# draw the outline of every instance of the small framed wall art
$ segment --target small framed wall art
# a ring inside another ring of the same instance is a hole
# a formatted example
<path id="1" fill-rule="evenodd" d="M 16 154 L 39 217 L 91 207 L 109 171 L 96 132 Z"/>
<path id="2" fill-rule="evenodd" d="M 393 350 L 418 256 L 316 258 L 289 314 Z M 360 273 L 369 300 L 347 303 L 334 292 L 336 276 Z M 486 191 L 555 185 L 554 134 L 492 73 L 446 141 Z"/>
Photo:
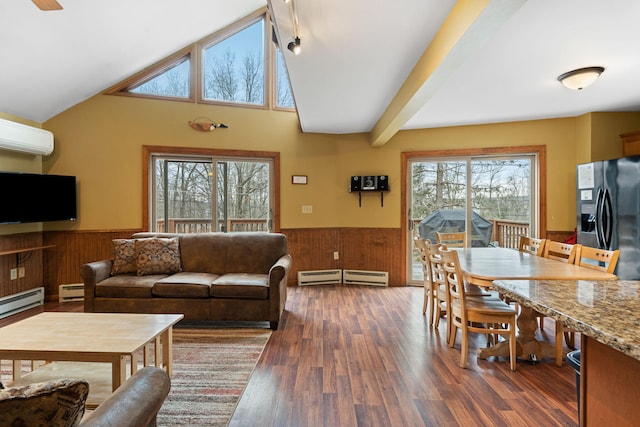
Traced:
<path id="1" fill-rule="evenodd" d="M 307 176 L 305 175 L 292 175 L 292 184 L 299 184 L 306 185 L 308 181 Z"/>

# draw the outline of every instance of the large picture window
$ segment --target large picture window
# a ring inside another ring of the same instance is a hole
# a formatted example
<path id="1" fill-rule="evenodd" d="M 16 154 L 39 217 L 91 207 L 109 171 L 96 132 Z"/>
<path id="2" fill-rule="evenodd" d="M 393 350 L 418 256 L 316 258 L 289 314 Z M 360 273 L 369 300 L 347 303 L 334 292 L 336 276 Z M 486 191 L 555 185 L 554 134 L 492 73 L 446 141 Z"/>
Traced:
<path id="1" fill-rule="evenodd" d="M 279 231 L 279 217 L 277 209 L 279 196 L 276 186 L 279 163 L 278 153 L 250 152 L 227 152 L 220 150 L 203 151 L 168 147 L 144 147 L 149 166 L 147 174 L 146 197 L 148 204 L 146 209 L 148 229 L 155 232 L 186 233 L 204 232 Z"/>

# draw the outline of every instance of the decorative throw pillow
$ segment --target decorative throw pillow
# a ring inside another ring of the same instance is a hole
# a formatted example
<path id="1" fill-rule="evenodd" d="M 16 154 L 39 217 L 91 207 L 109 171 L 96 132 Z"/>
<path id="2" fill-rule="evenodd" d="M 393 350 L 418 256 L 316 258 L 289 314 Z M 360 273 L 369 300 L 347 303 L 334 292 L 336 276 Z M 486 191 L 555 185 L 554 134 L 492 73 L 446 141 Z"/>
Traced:
<path id="1" fill-rule="evenodd" d="M 25 386 L 0 390 L 0 425 L 21 427 L 36 426 L 65 427 L 74 427 L 79 425 L 85 411 L 85 405 L 89 389 L 88 382 L 81 380 L 62 379 L 58 380 L 32 384 Z"/>
<path id="2" fill-rule="evenodd" d="M 135 243 L 133 239 L 115 239 L 112 241 L 114 250 L 114 259 L 111 272 L 111 275 L 137 273 L 136 254 Z"/>
<path id="3" fill-rule="evenodd" d="M 181 265 L 179 249 L 179 241 L 177 237 L 174 238 L 149 238 L 135 239 L 136 260 L 137 268 L 137 275 L 166 274 L 176 273 L 181 271 Z"/>

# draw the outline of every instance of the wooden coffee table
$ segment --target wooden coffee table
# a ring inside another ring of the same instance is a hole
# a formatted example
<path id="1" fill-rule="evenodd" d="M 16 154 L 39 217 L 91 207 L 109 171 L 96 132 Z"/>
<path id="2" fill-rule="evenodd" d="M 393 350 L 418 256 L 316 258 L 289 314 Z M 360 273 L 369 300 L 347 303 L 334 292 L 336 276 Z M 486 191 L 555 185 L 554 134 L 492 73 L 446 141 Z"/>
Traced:
<path id="1" fill-rule="evenodd" d="M 88 403 L 92 406 L 99 404 L 137 370 L 138 356 L 142 353 L 144 367 L 150 364 L 149 349 L 154 343 L 154 365 L 163 367 L 171 377 L 172 371 L 172 327 L 185 316 L 181 314 L 143 314 L 46 312 L 0 328 L 0 360 L 13 360 L 13 383 L 7 385 L 16 386 L 58 378 L 74 378 L 87 379 L 91 385 Z M 49 362 L 23 376 L 21 370 L 22 360 L 41 361 Z M 111 373 L 109 381 L 109 366 Z"/>

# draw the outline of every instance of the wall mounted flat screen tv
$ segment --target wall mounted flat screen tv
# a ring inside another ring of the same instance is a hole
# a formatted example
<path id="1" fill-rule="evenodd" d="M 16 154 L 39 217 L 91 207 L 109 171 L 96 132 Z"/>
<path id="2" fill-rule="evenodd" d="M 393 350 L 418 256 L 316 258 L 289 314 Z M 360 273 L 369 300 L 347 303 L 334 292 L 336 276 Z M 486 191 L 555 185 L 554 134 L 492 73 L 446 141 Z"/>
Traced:
<path id="1" fill-rule="evenodd" d="M 76 176 L 70 176 L 24 173 L 0 172 L 0 192 L 2 199 L 0 203 L 0 223 L 4 224 L 72 220 L 77 220 L 76 187 Z"/>

